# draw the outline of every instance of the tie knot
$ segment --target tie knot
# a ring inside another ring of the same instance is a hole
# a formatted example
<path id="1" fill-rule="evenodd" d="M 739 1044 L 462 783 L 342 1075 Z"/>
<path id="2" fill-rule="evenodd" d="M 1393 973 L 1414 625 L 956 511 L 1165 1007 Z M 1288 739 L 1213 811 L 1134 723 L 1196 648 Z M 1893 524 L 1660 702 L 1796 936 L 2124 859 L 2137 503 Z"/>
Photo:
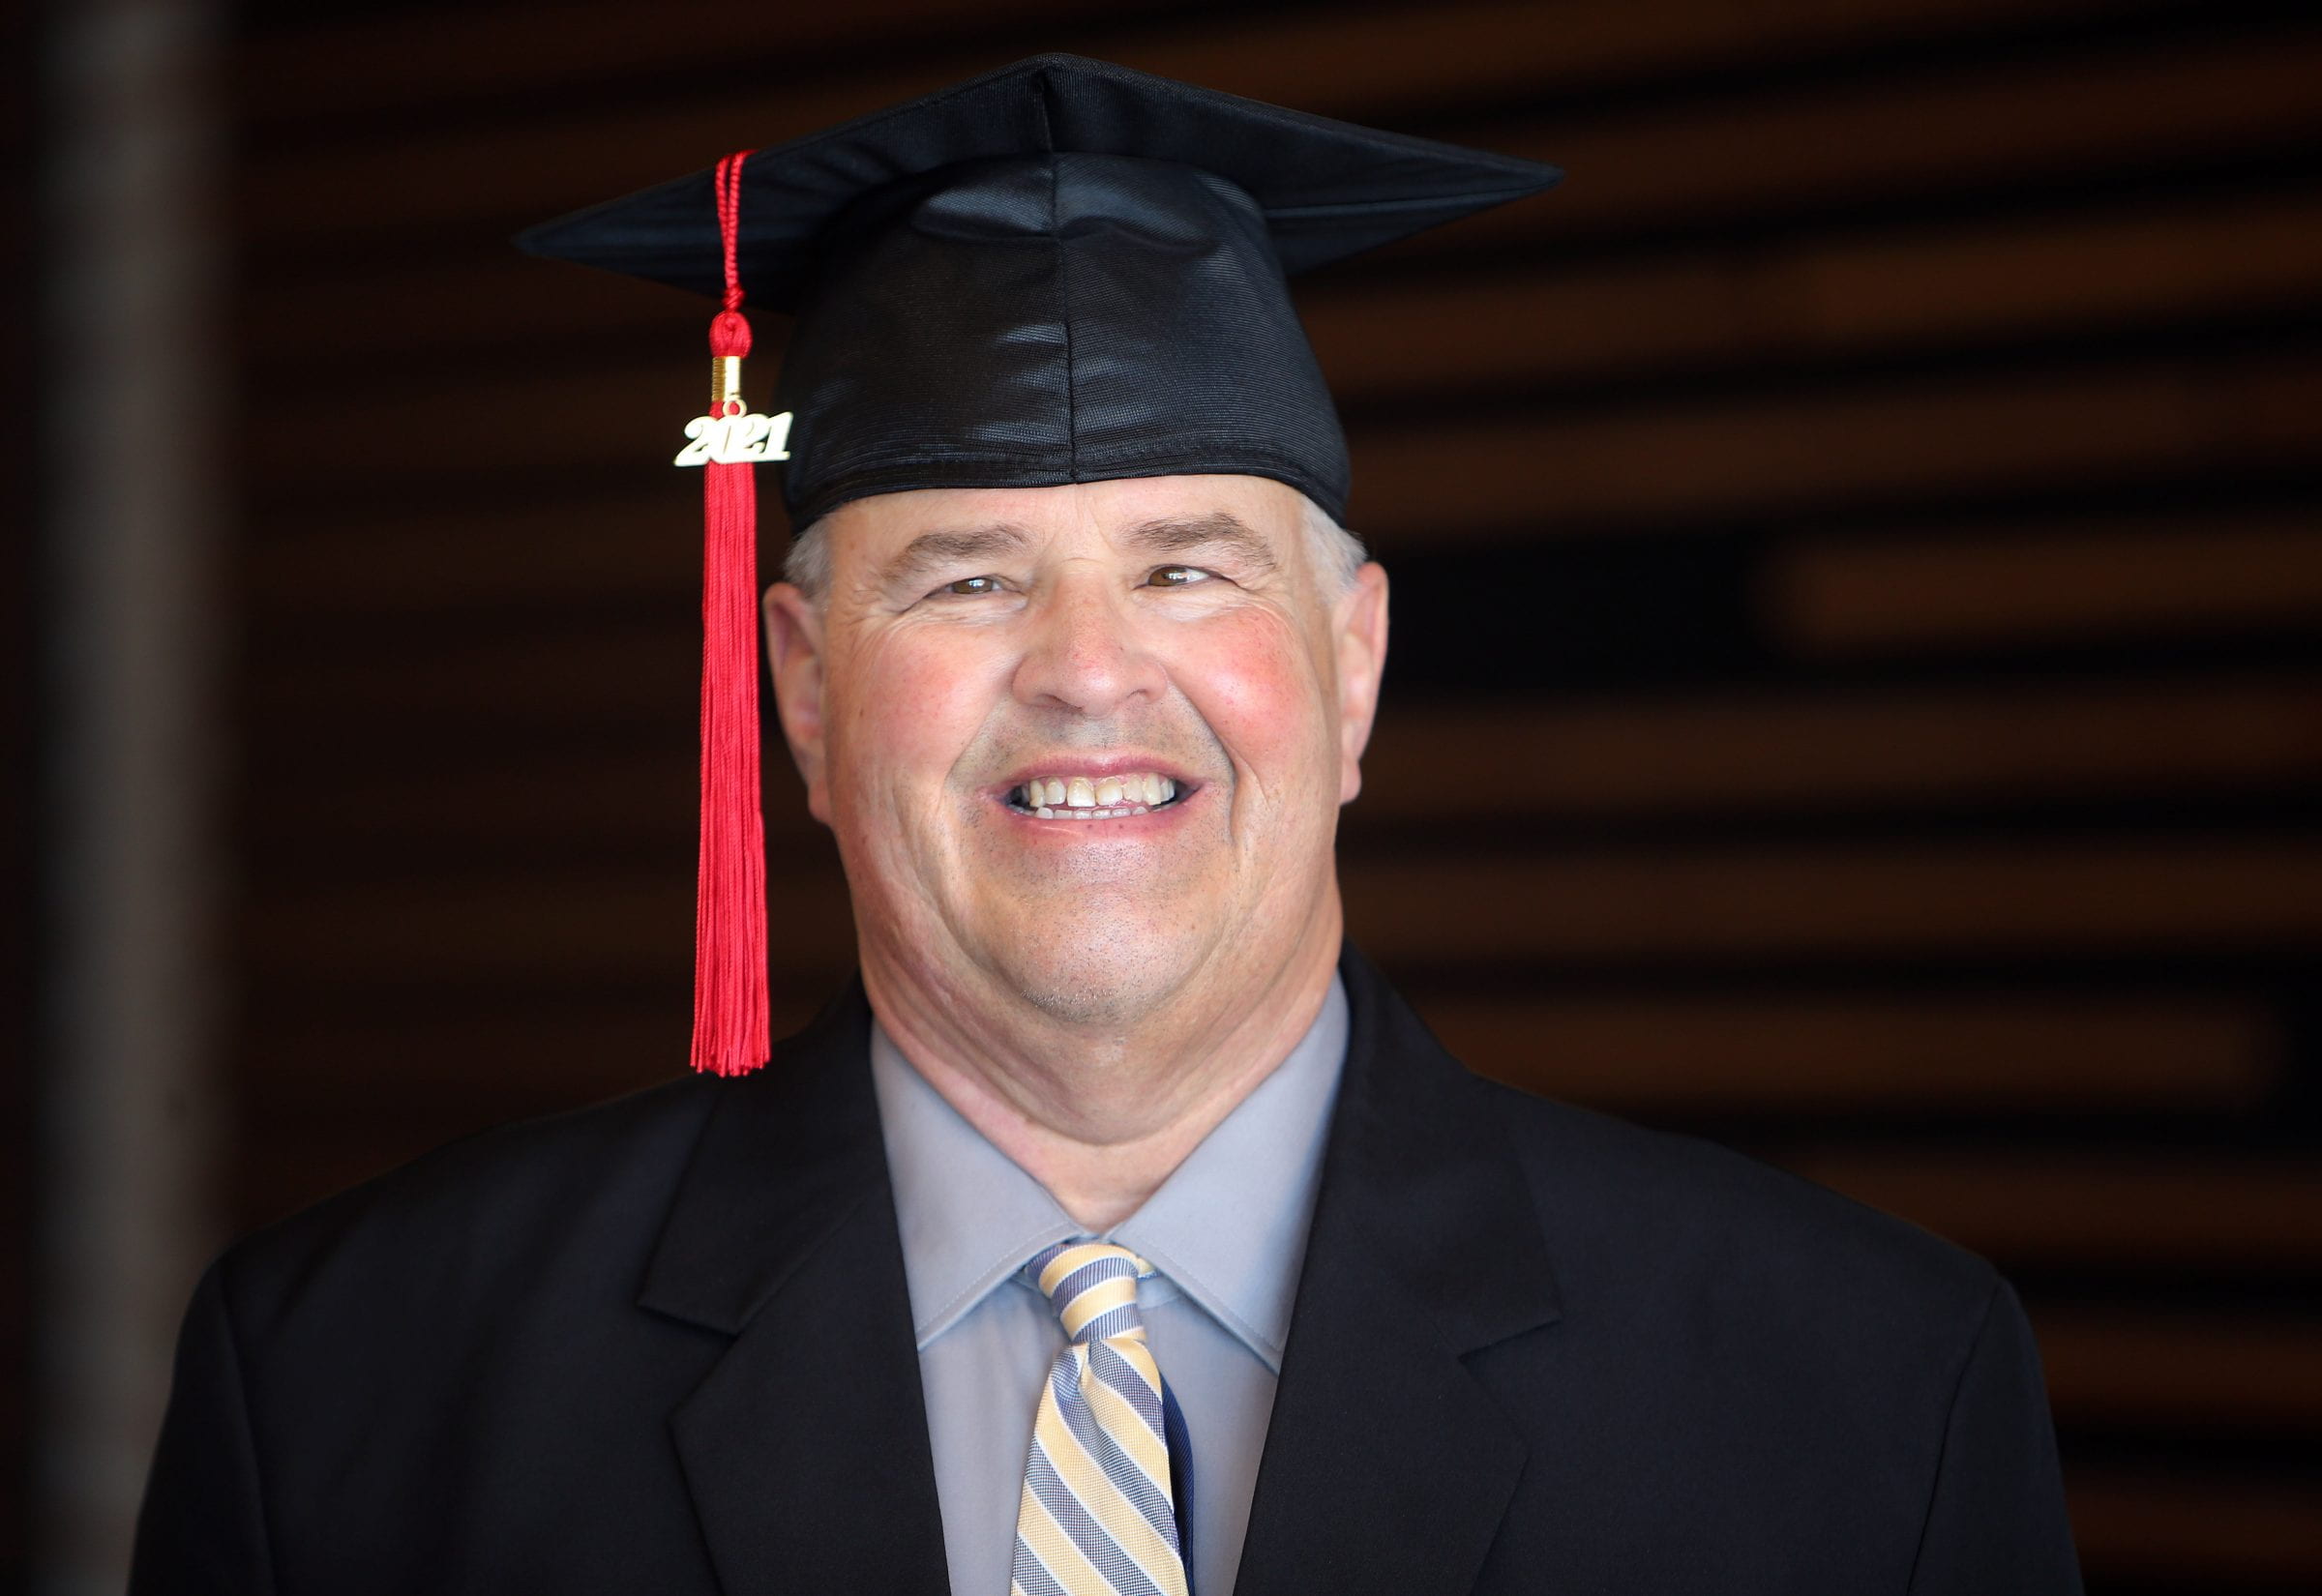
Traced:
<path id="1" fill-rule="evenodd" d="M 1141 1258 L 1123 1247 L 1105 1242 L 1078 1241 L 1058 1244 L 1036 1255 L 1028 1266 L 1040 1290 L 1048 1297 L 1071 1343 L 1082 1344 L 1135 1332 L 1142 1340 L 1143 1326 L 1137 1304 L 1137 1282 L 1150 1271 Z"/>

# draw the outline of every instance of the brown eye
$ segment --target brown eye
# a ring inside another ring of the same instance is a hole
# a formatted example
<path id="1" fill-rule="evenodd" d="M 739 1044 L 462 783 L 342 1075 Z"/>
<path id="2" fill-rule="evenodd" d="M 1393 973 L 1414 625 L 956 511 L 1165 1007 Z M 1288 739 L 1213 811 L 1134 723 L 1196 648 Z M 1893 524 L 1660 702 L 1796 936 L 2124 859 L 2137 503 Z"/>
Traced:
<path id="1" fill-rule="evenodd" d="M 997 578 L 985 576 L 964 578 L 947 584 L 943 591 L 960 596 L 983 596 L 1000 591 L 1000 585 Z"/>
<path id="2" fill-rule="evenodd" d="M 1157 567 L 1148 575 L 1146 585 L 1161 587 L 1184 587 L 1208 579 L 1209 574 L 1195 568 L 1178 565 Z"/>

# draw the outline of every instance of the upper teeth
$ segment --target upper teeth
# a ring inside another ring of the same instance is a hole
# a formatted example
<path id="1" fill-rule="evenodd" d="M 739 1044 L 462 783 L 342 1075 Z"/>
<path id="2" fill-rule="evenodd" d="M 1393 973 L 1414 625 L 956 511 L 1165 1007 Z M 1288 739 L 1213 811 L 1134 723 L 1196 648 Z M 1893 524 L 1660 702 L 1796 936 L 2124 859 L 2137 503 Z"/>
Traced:
<path id="1" fill-rule="evenodd" d="M 1088 777 L 1083 776 L 1037 778 L 1026 781 L 1015 795 L 1019 803 L 1035 811 L 1041 817 L 1106 818 L 1145 813 L 1150 808 L 1173 800 L 1177 793 L 1174 780 L 1154 773 L 1135 773 L 1118 776 Z"/>

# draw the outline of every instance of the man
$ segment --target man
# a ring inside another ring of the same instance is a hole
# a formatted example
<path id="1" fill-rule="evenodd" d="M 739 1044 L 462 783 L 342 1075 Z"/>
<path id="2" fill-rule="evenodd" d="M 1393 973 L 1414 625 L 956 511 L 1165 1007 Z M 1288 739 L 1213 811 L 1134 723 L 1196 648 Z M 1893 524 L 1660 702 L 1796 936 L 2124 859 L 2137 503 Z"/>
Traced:
<path id="1" fill-rule="evenodd" d="M 1523 1097 L 1467 1076 L 1343 937 L 1332 849 L 1337 808 L 1354 796 L 1386 650 L 1386 578 L 1335 523 L 1347 491 L 1344 451 L 1281 274 L 1546 185 L 1545 168 L 1327 123 L 1069 58 L 1046 58 L 537 232 L 535 249 L 709 288 L 799 313 L 782 379 L 791 430 L 783 488 L 803 533 L 762 613 L 781 722 L 817 814 L 838 836 L 858 923 L 861 981 L 759 1073 L 698 1079 L 458 1145 L 239 1245 L 196 1292 L 139 1539 L 139 1591 L 1157 1591 L 2061 1592 L 2078 1588 L 2035 1351 L 2014 1296 L 1986 1265 L 1901 1225 L 1731 1154 Z"/>

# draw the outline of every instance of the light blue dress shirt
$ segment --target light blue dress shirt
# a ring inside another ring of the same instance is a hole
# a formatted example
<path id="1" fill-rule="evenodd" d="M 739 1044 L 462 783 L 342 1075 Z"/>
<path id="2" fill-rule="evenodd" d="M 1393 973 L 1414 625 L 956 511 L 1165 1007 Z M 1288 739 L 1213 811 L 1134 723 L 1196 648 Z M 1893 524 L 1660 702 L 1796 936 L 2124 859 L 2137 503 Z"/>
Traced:
<path id="1" fill-rule="evenodd" d="M 1195 1596 L 1231 1596 L 1295 1299 L 1349 1026 L 1346 995 L 1336 978 L 1314 1024 L 1295 1048 L 1191 1154 L 1135 1215 L 1106 1236 L 1145 1257 L 1158 1273 L 1141 1284 L 1138 1300 L 1156 1360 L 1183 1413 L 1193 1461 L 1189 1563 Z M 872 1063 L 907 1271 L 953 1596 L 1007 1596 L 1019 1500 L 1038 1394 L 1065 1336 L 1053 1311 L 1021 1270 L 1042 1247 L 1086 1234 L 1044 1189 L 956 1112 L 874 1024 Z"/>

